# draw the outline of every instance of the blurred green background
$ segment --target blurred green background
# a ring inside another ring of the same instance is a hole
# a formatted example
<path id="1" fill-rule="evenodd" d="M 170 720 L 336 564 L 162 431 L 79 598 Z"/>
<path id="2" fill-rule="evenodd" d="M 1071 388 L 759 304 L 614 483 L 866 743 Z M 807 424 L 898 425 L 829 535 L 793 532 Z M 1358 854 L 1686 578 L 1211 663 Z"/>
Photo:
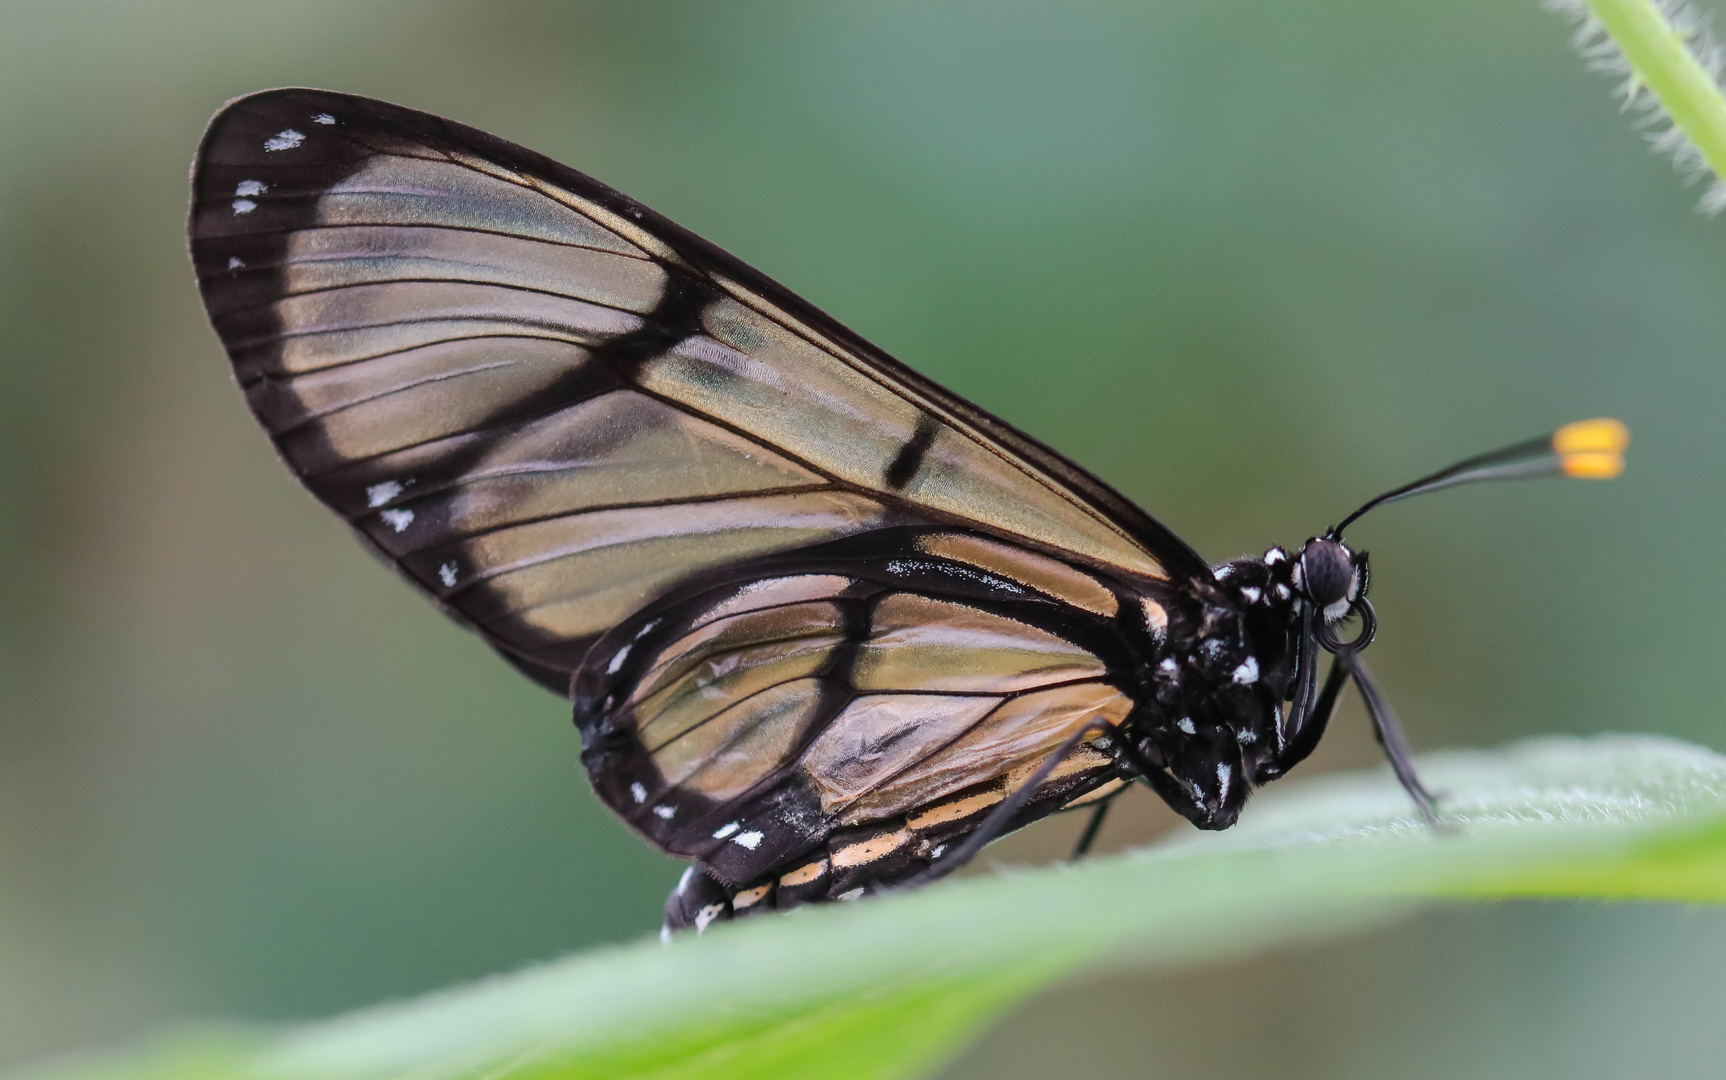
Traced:
<path id="1" fill-rule="evenodd" d="M 1544 732 L 1664 731 L 1726 750 L 1722 703 L 1726 220 L 1707 220 L 1566 46 L 1567 26 L 1529 0 L 943 3 L 226 2 L 5 4 L 0 42 L 0 983 L 0 1065 L 109 1041 L 189 1017 L 287 1020 L 322 1015 L 651 931 L 677 867 L 623 831 L 586 791 L 567 710 L 427 609 L 294 485 L 246 414 L 200 308 L 184 249 L 185 172 L 204 121 L 228 96 L 294 83 L 376 95 L 492 130 L 600 177 L 754 263 L 903 359 L 1064 450 L 1131 494 L 1214 559 L 1303 539 L 1367 496 L 1458 457 L 1595 414 L 1623 416 L 1637 438 L 1623 481 L 1469 489 L 1391 508 L 1350 533 L 1375 553 L 1379 675 L 1420 747 L 1489 744 Z M 950 1077 L 1597 1077 L 1716 1074 L 1726 1049 L 1726 912 L 1533 904 L 1466 908 L 1181 977 L 1110 978 L 1045 994 L 950 1069 Z M 1376 761 L 1363 718 L 1351 705 L 1306 773 Z M 993 848 L 996 862 L 1051 858 L 1079 825 L 1061 821 Z M 1145 793 L 1108 828 L 1106 847 L 1144 840 L 1171 822 Z"/>

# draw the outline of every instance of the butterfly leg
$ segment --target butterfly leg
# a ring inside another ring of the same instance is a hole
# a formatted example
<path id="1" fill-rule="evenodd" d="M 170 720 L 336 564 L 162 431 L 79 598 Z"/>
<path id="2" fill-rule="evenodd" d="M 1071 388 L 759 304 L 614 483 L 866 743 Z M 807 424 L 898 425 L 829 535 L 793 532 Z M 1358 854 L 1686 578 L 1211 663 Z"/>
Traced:
<path id="1" fill-rule="evenodd" d="M 1406 737 L 1396 716 L 1379 692 L 1362 660 L 1351 654 L 1352 675 L 1369 713 L 1377 739 L 1384 750 L 1398 780 L 1430 825 L 1437 825 L 1439 821 L 1436 812 L 1438 798 L 1421 783 L 1413 767 Z M 1339 654 L 1338 661 L 1342 662 L 1343 654 Z"/>
<path id="2" fill-rule="evenodd" d="M 1323 734 L 1344 683 L 1352 679 L 1360 692 L 1372 722 L 1376 739 L 1384 750 L 1399 781 L 1429 823 L 1436 824 L 1437 797 L 1425 788 L 1414 770 L 1405 734 L 1395 714 L 1379 692 L 1358 652 L 1343 650 L 1336 653 L 1329 673 L 1304 727 L 1298 731 L 1284 755 L 1284 770 L 1308 756 Z"/>
<path id="3" fill-rule="evenodd" d="M 1100 831 L 1115 796 L 1112 795 L 1099 801 L 1095 807 L 1068 861 L 1078 861 L 1086 856 Z"/>
<path id="4" fill-rule="evenodd" d="M 944 877 L 965 865 L 990 842 L 1004 833 L 1012 820 L 1043 784 L 1055 767 L 1082 743 L 1102 733 L 1114 731 L 1113 725 L 1103 720 L 1092 720 L 1071 735 L 1047 757 L 1032 776 L 998 805 L 958 847 L 925 870 L 900 882 L 895 888 L 910 888 L 926 884 Z"/>
<path id="5" fill-rule="evenodd" d="M 1283 772 L 1308 757 L 1324 734 L 1333 712 L 1341 690 L 1354 671 L 1352 653 L 1347 660 L 1340 652 L 1334 658 L 1322 689 L 1317 695 L 1302 723 L 1294 728 L 1292 739 L 1280 758 Z"/>

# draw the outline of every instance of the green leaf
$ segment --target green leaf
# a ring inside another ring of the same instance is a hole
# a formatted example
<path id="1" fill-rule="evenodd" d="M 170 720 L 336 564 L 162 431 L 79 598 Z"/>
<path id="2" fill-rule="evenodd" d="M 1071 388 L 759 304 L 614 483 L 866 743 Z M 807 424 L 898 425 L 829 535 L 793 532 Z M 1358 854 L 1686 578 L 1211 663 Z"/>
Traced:
<path id="1" fill-rule="evenodd" d="M 119 1080 L 163 1075 L 284 1080 L 673 1078 L 792 1077 L 885 1078 L 924 1075 L 1013 1003 L 1084 965 L 1176 965 L 1234 955 L 1290 938 L 1335 933 L 1439 898 L 1524 896 L 1726 902 L 1726 757 L 1667 739 L 1604 737 L 1531 742 L 1494 753 L 1452 753 L 1421 762 L 1430 786 L 1445 793 L 1443 829 L 1424 826 L 1388 774 L 1348 775 L 1263 793 L 1232 832 L 1181 839 L 1113 859 L 962 880 L 908 894 L 721 925 L 704 935 L 598 951 L 431 996 L 251 1041 L 181 1041 L 136 1054 L 50 1070 L 43 1077 Z"/>

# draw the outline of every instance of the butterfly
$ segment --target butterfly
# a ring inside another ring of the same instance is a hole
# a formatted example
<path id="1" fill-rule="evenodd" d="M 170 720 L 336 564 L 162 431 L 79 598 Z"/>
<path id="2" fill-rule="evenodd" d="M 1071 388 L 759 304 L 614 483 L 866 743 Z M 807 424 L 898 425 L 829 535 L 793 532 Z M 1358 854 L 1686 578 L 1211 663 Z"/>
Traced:
<path id="1" fill-rule="evenodd" d="M 1590 421 L 1462 463 L 1388 493 L 1304 544 L 1213 565 L 1122 494 L 1040 442 L 904 366 L 759 272 L 605 185 L 521 147 L 445 119 L 359 96 L 292 88 L 238 98 L 213 118 L 194 162 L 190 246 L 204 303 L 248 404 L 291 471 L 383 560 L 530 678 L 572 702 L 585 767 L 598 797 L 654 846 L 692 863 L 665 905 L 667 930 L 930 882 L 961 866 L 993 838 L 1060 810 L 1093 807 L 1080 854 L 1120 790 L 1143 782 L 1199 828 L 1230 827 L 1251 793 L 1312 752 L 1346 683 L 1355 683 L 1399 779 L 1429 817 L 1436 803 L 1414 774 L 1403 734 L 1359 655 L 1376 633 L 1367 555 L 1345 544 L 1342 529 L 1375 505 L 1463 482 L 1526 475 L 1616 476 L 1628 435 L 1615 420 Z"/>

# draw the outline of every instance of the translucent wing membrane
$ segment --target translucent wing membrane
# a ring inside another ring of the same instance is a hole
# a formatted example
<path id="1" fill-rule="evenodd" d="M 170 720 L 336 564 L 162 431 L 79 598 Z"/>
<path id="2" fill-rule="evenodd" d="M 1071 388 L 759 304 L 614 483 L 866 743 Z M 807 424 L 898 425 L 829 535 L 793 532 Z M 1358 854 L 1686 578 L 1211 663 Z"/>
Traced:
<path id="1" fill-rule="evenodd" d="M 823 886 L 835 895 L 859 880 L 892 880 L 931 865 L 944 845 L 972 828 L 1088 722 L 1121 723 L 1134 706 L 1119 684 L 1133 662 L 1116 621 L 1121 609 L 1086 610 L 1061 597 L 1084 579 L 1098 602 L 1114 595 L 1103 582 L 1069 568 L 1061 580 L 1049 581 L 1043 556 L 974 537 L 901 528 L 768 558 L 733 581 L 673 594 L 624 623 L 598 643 L 576 682 L 576 710 L 595 787 L 638 829 L 668 852 L 701 859 L 714 875 L 736 886 L 775 876 L 803 856 L 831 860 Z M 1115 778 L 1114 757 L 1082 744 L 1049 775 L 1023 815 L 1029 821 Z M 928 553 L 964 550 L 977 560 Z"/>
<path id="2" fill-rule="evenodd" d="M 889 527 L 939 524 L 1041 550 L 1048 580 L 1066 575 L 1075 604 L 1113 602 L 1077 565 L 1138 581 L 1210 573 L 1183 543 L 1110 489 L 1047 448 L 912 373 L 749 268 L 588 177 L 474 130 L 380 102 L 315 91 L 285 89 L 235 101 L 212 122 L 195 167 L 191 246 L 206 304 L 250 404 L 294 473 L 408 577 L 544 684 L 562 693 L 595 640 L 663 596 L 772 556 Z M 924 620 L 983 641 L 992 631 L 910 597 L 884 611 L 857 672 L 884 696 L 866 709 L 892 713 L 894 697 L 941 681 L 918 644 Z M 804 696 L 784 670 L 817 687 L 824 636 L 839 635 L 831 601 L 808 601 L 805 629 L 737 653 L 777 679 L 757 704 L 792 725 L 774 736 L 798 744 Z M 705 723 L 664 743 L 665 767 L 725 773 L 706 757 L 784 750 Z M 676 676 L 664 675 L 662 726 L 680 723 Z M 1052 658 L 1057 649 L 1029 634 L 1019 648 Z M 1003 673 L 997 696 L 1027 691 Z M 940 723 L 960 725 L 961 709 L 944 705 Z"/>

